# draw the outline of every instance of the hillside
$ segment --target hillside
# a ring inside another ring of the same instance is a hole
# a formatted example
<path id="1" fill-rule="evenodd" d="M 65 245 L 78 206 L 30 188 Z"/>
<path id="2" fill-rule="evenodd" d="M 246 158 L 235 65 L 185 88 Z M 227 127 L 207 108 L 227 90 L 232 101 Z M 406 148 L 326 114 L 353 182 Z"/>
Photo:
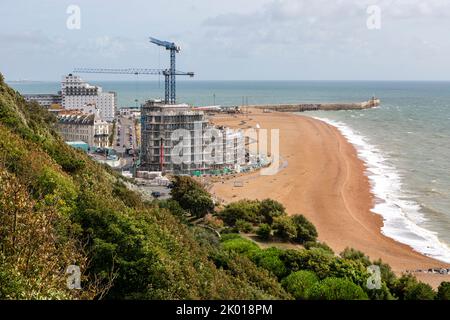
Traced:
<path id="1" fill-rule="evenodd" d="M 87 155 L 68 146 L 51 127 L 55 117 L 34 103 L 28 103 L 15 91 L 7 85 L 0 73 L 0 299 L 302 299 L 327 299 L 331 300 L 380 299 L 418 300 L 425 299 L 450 299 L 450 283 L 443 282 L 436 293 L 429 285 L 419 282 L 410 274 L 396 277 L 389 266 L 380 260 L 372 261 L 362 252 L 349 248 L 337 255 L 327 244 L 317 241 L 318 234 L 315 226 L 302 215 L 287 215 L 285 207 L 279 202 L 269 199 L 235 201 L 221 208 L 215 207 L 210 194 L 196 181 L 188 177 L 175 177 L 171 200 L 144 202 L 138 194 L 128 189 L 123 178 L 108 167 L 92 161 Z M 81 273 L 81 289 L 68 289 L 66 269 L 70 266 L 78 266 Z M 296 245 L 286 249 L 274 247 L 277 241 Z M 259 241 L 246 240 L 238 233 L 251 234 Z M 378 267 L 379 277 L 375 282 L 370 268 Z M 258 243 L 264 243 L 266 248 L 259 247 Z M 220 239 L 216 231 L 222 232 Z"/>
<path id="2" fill-rule="evenodd" d="M 172 212 L 157 205 L 141 201 L 138 195 L 126 189 L 119 176 L 107 168 L 92 161 L 84 154 L 66 145 L 50 127 L 54 117 L 34 103 L 26 103 L 20 95 L 5 84 L 0 73 L 0 284 L 0 299 L 72 299 L 76 298 L 89 299 L 99 298 L 120 299 L 226 299 L 289 298 L 275 277 L 243 256 L 234 258 L 232 253 L 222 252 L 221 245 L 214 234 L 206 230 L 186 225 Z M 82 275 L 81 290 L 69 290 L 66 286 L 66 268 L 70 265 L 79 265 Z M 226 268 L 216 266 L 213 258 L 218 254 L 226 263 Z"/>

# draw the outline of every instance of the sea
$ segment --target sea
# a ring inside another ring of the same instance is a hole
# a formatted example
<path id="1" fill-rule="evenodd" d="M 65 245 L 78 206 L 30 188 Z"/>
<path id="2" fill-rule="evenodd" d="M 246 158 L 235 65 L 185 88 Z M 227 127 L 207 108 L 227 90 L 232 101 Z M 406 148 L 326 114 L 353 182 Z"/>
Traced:
<path id="1" fill-rule="evenodd" d="M 314 111 L 301 114 L 317 118 L 337 127 L 356 148 L 360 157 L 366 164 L 368 175 L 376 201 L 373 211 L 381 215 L 385 221 L 382 231 L 385 235 L 410 246 L 417 251 L 450 264 L 450 82 L 380 81 L 185 81 L 177 81 L 177 101 L 198 106 L 213 105 L 231 106 L 236 105 L 275 103 L 320 102 L 356 102 L 365 101 L 374 96 L 381 99 L 381 105 L 374 109 L 347 111 Z M 164 96 L 164 81 L 89 81 L 90 83 L 102 86 L 104 91 L 116 91 L 119 107 L 138 106 L 147 99 L 160 98 Z M 8 83 L 21 93 L 55 93 L 61 88 L 58 82 L 24 82 Z"/>

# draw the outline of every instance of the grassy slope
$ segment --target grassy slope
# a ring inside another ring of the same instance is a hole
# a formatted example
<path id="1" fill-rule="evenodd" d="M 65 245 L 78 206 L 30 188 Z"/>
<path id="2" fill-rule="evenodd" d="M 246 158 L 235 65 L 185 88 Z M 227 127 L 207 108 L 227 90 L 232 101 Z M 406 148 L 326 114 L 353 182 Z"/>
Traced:
<path id="1" fill-rule="evenodd" d="M 37 288 L 38 294 L 29 295 L 31 281 L 20 281 L 37 277 L 46 278 L 42 270 L 47 269 L 46 260 L 39 260 L 40 265 L 31 277 L 28 269 L 19 269 L 10 252 L 2 251 L 0 259 L 0 280 L 9 281 L 9 290 L 0 291 L 0 296 L 11 298 L 51 298 L 55 297 L 74 298 L 73 292 L 63 289 L 64 263 L 84 264 L 80 261 L 73 261 L 84 257 L 90 261 L 88 269 L 84 271 L 83 286 L 87 288 L 94 283 L 95 278 L 107 278 L 114 273 L 114 284 L 107 294 L 108 298 L 215 299 L 287 298 L 287 294 L 281 288 L 275 278 L 243 257 L 234 259 L 221 251 L 221 245 L 208 231 L 193 229 L 183 224 L 168 211 L 143 203 L 137 195 L 125 189 L 119 181 L 119 177 L 109 169 L 90 160 L 86 155 L 67 146 L 51 128 L 52 116 L 35 104 L 26 103 L 20 95 L 5 84 L 0 73 L 0 171 L 8 181 L 13 180 L 25 190 L 24 194 L 31 204 L 29 209 L 34 212 L 55 212 L 57 217 L 51 223 L 50 234 L 55 235 L 48 250 L 53 250 L 58 267 L 49 273 L 60 278 L 59 282 L 48 284 L 49 288 Z M 62 238 L 79 245 L 70 247 L 78 253 L 69 259 L 56 253 Z M 219 255 L 226 261 L 226 268 L 217 268 L 211 257 Z M 13 237 L 11 229 L 2 229 L 0 244 Z M 7 218 L 7 209 L 0 210 L 1 223 Z M 6 200 L 7 193 L 0 188 L 0 199 Z M 24 223 L 24 234 L 30 231 Z M 42 280 L 41 287 L 47 284 Z"/>

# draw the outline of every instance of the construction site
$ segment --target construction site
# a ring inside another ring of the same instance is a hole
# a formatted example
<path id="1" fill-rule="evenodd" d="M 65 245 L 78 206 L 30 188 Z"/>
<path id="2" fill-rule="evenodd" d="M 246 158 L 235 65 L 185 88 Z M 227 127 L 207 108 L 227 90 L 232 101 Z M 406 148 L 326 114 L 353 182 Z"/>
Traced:
<path id="1" fill-rule="evenodd" d="M 216 106 L 195 107 L 177 103 L 176 88 L 176 76 L 184 76 L 193 77 L 195 73 L 176 70 L 176 54 L 180 52 L 180 47 L 173 42 L 163 41 L 150 37 L 150 42 L 169 51 L 169 67 L 164 69 L 132 68 L 119 69 L 97 68 L 75 68 L 74 73 L 126 74 L 131 75 L 164 75 L 164 100 L 149 99 L 140 105 L 140 148 L 138 152 L 139 158 L 135 162 L 133 172 L 135 176 L 139 172 L 160 172 L 164 174 L 183 174 L 199 176 L 204 175 L 219 175 L 249 171 L 270 164 L 270 159 L 265 155 L 251 154 L 250 147 L 253 143 L 240 132 L 224 127 L 216 127 L 210 122 L 208 117 L 217 113 L 234 114 L 245 113 L 248 108 L 262 109 L 266 112 L 278 111 L 291 112 L 296 112 L 322 110 L 333 110 L 362 109 L 375 107 L 379 105 L 380 101 L 374 98 L 366 102 L 356 103 L 320 103 L 310 104 L 306 103 L 239 106 L 224 107 Z M 183 130 L 190 135 L 183 140 L 175 137 L 177 130 Z M 203 138 L 208 131 L 214 129 L 218 131 L 217 137 Z M 181 147 L 178 151 L 174 153 L 176 147 Z M 180 157 L 183 161 L 174 161 Z"/>

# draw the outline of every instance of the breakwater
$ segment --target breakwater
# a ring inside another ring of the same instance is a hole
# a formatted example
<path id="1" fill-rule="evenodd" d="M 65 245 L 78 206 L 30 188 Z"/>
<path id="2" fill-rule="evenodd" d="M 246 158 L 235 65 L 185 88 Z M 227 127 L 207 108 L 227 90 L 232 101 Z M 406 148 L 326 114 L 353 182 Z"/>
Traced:
<path id="1" fill-rule="evenodd" d="M 369 99 L 371 100 L 360 102 L 354 102 L 346 103 L 342 102 L 336 103 L 307 103 L 285 104 L 269 104 L 249 105 L 245 107 L 262 109 L 271 111 L 288 112 L 295 112 L 312 111 L 323 110 L 327 111 L 346 110 L 359 110 L 372 108 L 380 105 L 380 99 L 376 98 Z"/>

